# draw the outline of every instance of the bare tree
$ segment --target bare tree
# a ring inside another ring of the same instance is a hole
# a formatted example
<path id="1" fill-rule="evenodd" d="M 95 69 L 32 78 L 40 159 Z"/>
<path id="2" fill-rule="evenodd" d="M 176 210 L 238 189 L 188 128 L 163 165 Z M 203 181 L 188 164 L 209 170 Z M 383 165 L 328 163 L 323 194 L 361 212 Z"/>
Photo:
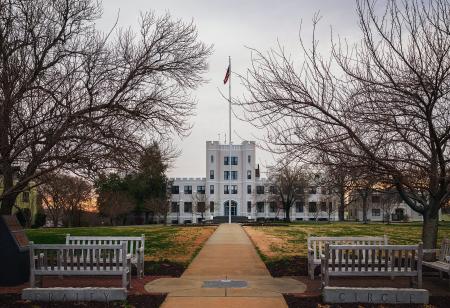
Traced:
<path id="1" fill-rule="evenodd" d="M 4 189 L 0 196 L 1 213 L 9 214 L 17 196 L 29 183 L 54 170 L 67 169 L 84 174 L 110 168 L 126 168 L 151 140 L 165 138 L 171 134 L 185 135 L 190 129 L 187 119 L 192 113 L 195 103 L 189 92 L 203 82 L 202 75 L 207 69 L 206 60 L 212 49 L 199 41 L 195 25 L 172 19 L 169 14 L 157 18 L 153 13 L 141 14 L 139 31 L 135 33 L 125 29 L 103 34 L 94 27 L 101 14 L 100 2 L 93 0 L 11 0 L 0 2 L 0 167 Z M 17 181 L 13 181 L 13 169 L 16 165 L 20 170 Z"/>
<path id="2" fill-rule="evenodd" d="M 392 210 L 399 204 L 400 198 L 397 191 L 393 191 L 392 189 L 385 189 L 387 190 L 382 190 L 379 195 L 381 208 L 383 212 L 382 214 L 383 216 L 383 222 L 387 222 L 388 224 L 391 222 L 391 218 Z"/>
<path id="3" fill-rule="evenodd" d="M 125 218 L 127 214 L 131 212 L 134 209 L 135 205 L 126 192 L 120 191 L 100 191 L 97 202 L 97 207 L 99 214 L 108 218 L 109 218 L 111 225 L 115 225 L 119 223 L 121 219 Z"/>
<path id="4" fill-rule="evenodd" d="M 377 3 L 370 0 L 361 0 L 357 2 L 358 21 L 362 34 L 362 41 L 350 47 L 342 41 L 334 40 L 330 59 L 323 58 L 318 51 L 318 43 L 314 35 L 312 46 L 306 46 L 305 42 L 301 41 L 305 61 L 299 70 L 281 47 L 268 53 L 254 51 L 252 66 L 242 80 L 249 93 L 245 101 L 235 102 L 247 109 L 247 116 L 256 126 L 268 128 L 267 140 L 273 150 L 289 155 L 293 159 L 324 151 L 333 156 L 342 156 L 353 164 L 365 167 L 389 180 L 395 186 L 403 200 L 414 210 L 423 215 L 423 226 L 422 237 L 425 249 L 436 247 L 439 209 L 449 200 L 450 169 L 449 165 L 450 113 L 449 104 L 450 94 L 450 38 L 447 30 L 450 23 L 450 4 L 443 0 L 425 2 L 415 1 L 387 1 L 383 15 L 377 15 Z"/>
<path id="5" fill-rule="evenodd" d="M 150 211 L 153 217 L 153 218 L 157 218 L 158 223 L 161 217 L 164 222 L 164 225 L 167 221 L 167 216 L 170 210 L 169 200 L 171 200 L 168 198 L 149 198 L 144 201 L 144 208 L 146 211 Z"/>
<path id="6" fill-rule="evenodd" d="M 309 185 L 309 175 L 304 167 L 290 165 L 282 163 L 277 167 L 272 167 L 269 173 L 269 183 L 274 186 L 274 190 L 271 194 L 269 200 L 281 206 L 279 207 L 284 210 L 286 221 L 290 221 L 290 210 L 296 200 L 303 198 L 306 190 Z"/>
<path id="7" fill-rule="evenodd" d="M 48 174 L 43 180 L 42 178 L 43 184 L 39 188 L 39 192 L 42 196 L 44 205 L 44 208 L 51 218 L 55 227 L 57 227 L 61 221 L 66 226 L 81 226 L 81 216 L 88 206 L 88 202 L 92 200 L 93 194 L 93 189 L 90 183 L 81 178 L 75 176 L 64 174 Z"/>
<path id="8" fill-rule="evenodd" d="M 194 214 L 199 213 L 201 216 L 202 221 L 203 221 L 205 212 L 206 212 L 207 208 L 206 206 L 207 196 L 205 193 L 206 192 L 197 192 L 199 191 L 192 193 L 193 210 Z"/>

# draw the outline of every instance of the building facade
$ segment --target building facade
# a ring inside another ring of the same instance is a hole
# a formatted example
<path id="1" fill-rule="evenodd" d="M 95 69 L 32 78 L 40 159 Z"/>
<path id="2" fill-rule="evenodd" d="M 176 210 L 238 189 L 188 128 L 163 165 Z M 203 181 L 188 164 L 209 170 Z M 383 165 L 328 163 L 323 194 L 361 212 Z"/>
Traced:
<path id="1" fill-rule="evenodd" d="M 34 224 L 36 216 L 41 206 L 41 200 L 39 197 L 36 187 L 34 187 L 34 183 L 30 183 L 30 187 L 19 193 L 15 201 L 15 204 L 12 210 L 12 214 L 15 215 L 20 211 L 26 216 L 27 223 L 30 227 L 33 223 Z M 3 184 L 3 180 L 0 173 L 0 195 L 4 189 Z M 1 201 L 0 206 L 1 208 Z"/>
<path id="2" fill-rule="evenodd" d="M 369 221 L 380 222 L 423 221 L 422 215 L 413 210 L 403 201 L 395 190 L 381 192 L 375 191 L 370 193 L 367 198 L 367 218 Z M 347 218 L 350 220 L 363 221 L 362 198 L 356 193 L 354 193 L 354 201 L 349 205 Z"/>
<path id="3" fill-rule="evenodd" d="M 266 178 L 261 178 L 256 160 L 256 147 L 254 141 L 245 141 L 238 145 L 232 145 L 231 156 L 229 154 L 229 145 L 221 144 L 217 141 L 206 141 L 206 176 L 201 178 L 172 178 L 170 209 L 168 216 L 168 222 L 173 224 L 182 223 L 196 223 L 202 220 L 210 220 L 218 216 L 227 216 L 231 209 L 231 216 L 242 216 L 252 220 L 265 219 L 281 219 L 285 217 L 285 213 L 271 197 L 273 191 L 273 187 Z M 324 190 L 319 187 L 310 187 L 305 199 L 296 201 L 290 212 L 291 220 L 334 220 L 338 218 L 335 209 L 335 199 Z M 229 204 L 231 198 L 231 208 Z"/>

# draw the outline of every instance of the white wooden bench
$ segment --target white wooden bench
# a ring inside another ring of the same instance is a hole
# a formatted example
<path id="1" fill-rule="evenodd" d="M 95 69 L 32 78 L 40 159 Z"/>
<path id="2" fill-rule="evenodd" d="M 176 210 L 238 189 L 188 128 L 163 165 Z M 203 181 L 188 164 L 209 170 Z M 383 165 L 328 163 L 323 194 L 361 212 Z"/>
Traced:
<path id="1" fill-rule="evenodd" d="M 126 243 L 111 245 L 75 245 L 53 244 L 35 244 L 30 241 L 30 286 L 35 288 L 37 276 L 121 276 L 123 288 L 130 287 L 131 279 L 130 280 L 131 268 L 130 259 L 127 255 L 127 250 Z"/>
<path id="2" fill-rule="evenodd" d="M 439 270 L 440 278 L 443 279 L 443 273 L 446 272 L 449 276 L 449 287 L 450 285 L 450 238 L 445 238 L 447 239 L 443 239 L 440 249 L 424 249 L 424 253 L 436 253 L 437 260 L 432 262 L 428 261 L 423 261 L 423 265 L 434 269 Z"/>
<path id="3" fill-rule="evenodd" d="M 385 234 L 383 237 L 374 237 L 370 236 L 358 237 L 308 237 L 307 241 L 308 253 L 308 274 L 313 281 L 314 277 L 315 268 L 321 265 L 321 258 L 324 252 L 325 244 L 336 245 L 388 245 L 388 238 Z"/>
<path id="4" fill-rule="evenodd" d="M 130 256 L 132 265 L 136 266 L 138 278 L 142 278 L 144 275 L 144 261 L 145 239 L 145 235 L 138 236 L 132 237 L 134 236 L 72 236 L 68 233 L 66 236 L 66 244 L 93 245 L 108 245 L 126 243 L 127 245 L 127 252 Z"/>
<path id="5" fill-rule="evenodd" d="M 412 282 L 413 278 L 417 276 L 417 287 L 422 288 L 422 260 L 423 252 L 422 243 L 415 245 L 332 245 L 326 244 L 321 266 L 322 280 L 323 286 L 328 286 L 330 277 L 336 276 L 341 277 L 375 276 L 377 277 L 384 276 L 393 278 L 397 276 L 410 277 Z"/>

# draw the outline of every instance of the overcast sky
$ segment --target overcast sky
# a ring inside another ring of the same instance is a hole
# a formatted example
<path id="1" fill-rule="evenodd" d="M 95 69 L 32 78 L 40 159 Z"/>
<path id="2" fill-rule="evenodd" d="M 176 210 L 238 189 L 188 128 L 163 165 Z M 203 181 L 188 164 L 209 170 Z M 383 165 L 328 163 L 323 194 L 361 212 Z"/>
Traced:
<path id="1" fill-rule="evenodd" d="M 119 26 L 136 28 L 139 13 L 152 10 L 159 16 L 169 11 L 173 17 L 189 21 L 193 20 L 197 27 L 201 41 L 214 45 L 214 52 L 209 61 L 209 70 L 205 77 L 209 81 L 193 93 L 198 100 L 196 115 L 190 119 L 193 127 L 190 135 L 182 140 L 175 138 L 174 144 L 181 150 L 181 154 L 170 171 L 168 176 L 187 177 L 205 177 L 205 141 L 218 139 L 219 134 L 222 143 L 228 130 L 228 103 L 220 96 L 219 89 L 227 93 L 227 88 L 223 84 L 223 79 L 228 63 L 228 56 L 232 57 L 232 67 L 234 72 L 243 74 L 250 63 L 250 51 L 246 46 L 263 51 L 275 46 L 278 40 L 291 53 L 292 57 L 301 62 L 301 56 L 298 46 L 299 25 L 302 24 L 302 34 L 307 40 L 311 32 L 311 21 L 315 13 L 320 11 L 322 17 L 317 38 L 322 42 L 329 42 L 331 25 L 334 32 L 351 40 L 359 36 L 355 10 L 355 2 L 351 0 L 246 0 L 229 0 L 225 1 L 213 0 L 103 0 L 104 13 L 98 27 L 102 29 L 110 29 L 119 13 Z M 232 123 L 233 130 L 232 139 L 233 143 L 239 143 L 243 140 L 256 140 L 262 136 L 262 132 L 248 124 L 233 118 Z M 272 156 L 257 149 L 257 161 L 263 165 L 271 164 Z M 232 96 L 242 96 L 244 89 L 238 84 L 238 80 L 232 75 Z"/>

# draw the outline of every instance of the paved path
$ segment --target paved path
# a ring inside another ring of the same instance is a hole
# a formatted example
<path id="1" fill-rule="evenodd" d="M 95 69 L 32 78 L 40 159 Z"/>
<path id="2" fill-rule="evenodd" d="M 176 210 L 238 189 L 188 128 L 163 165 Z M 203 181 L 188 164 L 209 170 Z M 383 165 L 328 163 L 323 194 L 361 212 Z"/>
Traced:
<path id="1" fill-rule="evenodd" d="M 237 307 L 241 308 L 248 307 L 287 307 L 283 297 L 281 293 L 302 293 L 307 288 L 304 284 L 291 278 L 273 278 L 258 255 L 252 243 L 245 232 L 239 224 L 221 224 L 208 240 L 203 248 L 180 278 L 165 278 L 156 280 L 146 285 L 146 290 L 151 293 L 169 293 L 162 307 L 167 308 L 178 307 Z M 216 281 L 218 280 L 237 280 L 246 282 L 246 287 L 222 287 L 204 288 L 205 281 Z"/>

